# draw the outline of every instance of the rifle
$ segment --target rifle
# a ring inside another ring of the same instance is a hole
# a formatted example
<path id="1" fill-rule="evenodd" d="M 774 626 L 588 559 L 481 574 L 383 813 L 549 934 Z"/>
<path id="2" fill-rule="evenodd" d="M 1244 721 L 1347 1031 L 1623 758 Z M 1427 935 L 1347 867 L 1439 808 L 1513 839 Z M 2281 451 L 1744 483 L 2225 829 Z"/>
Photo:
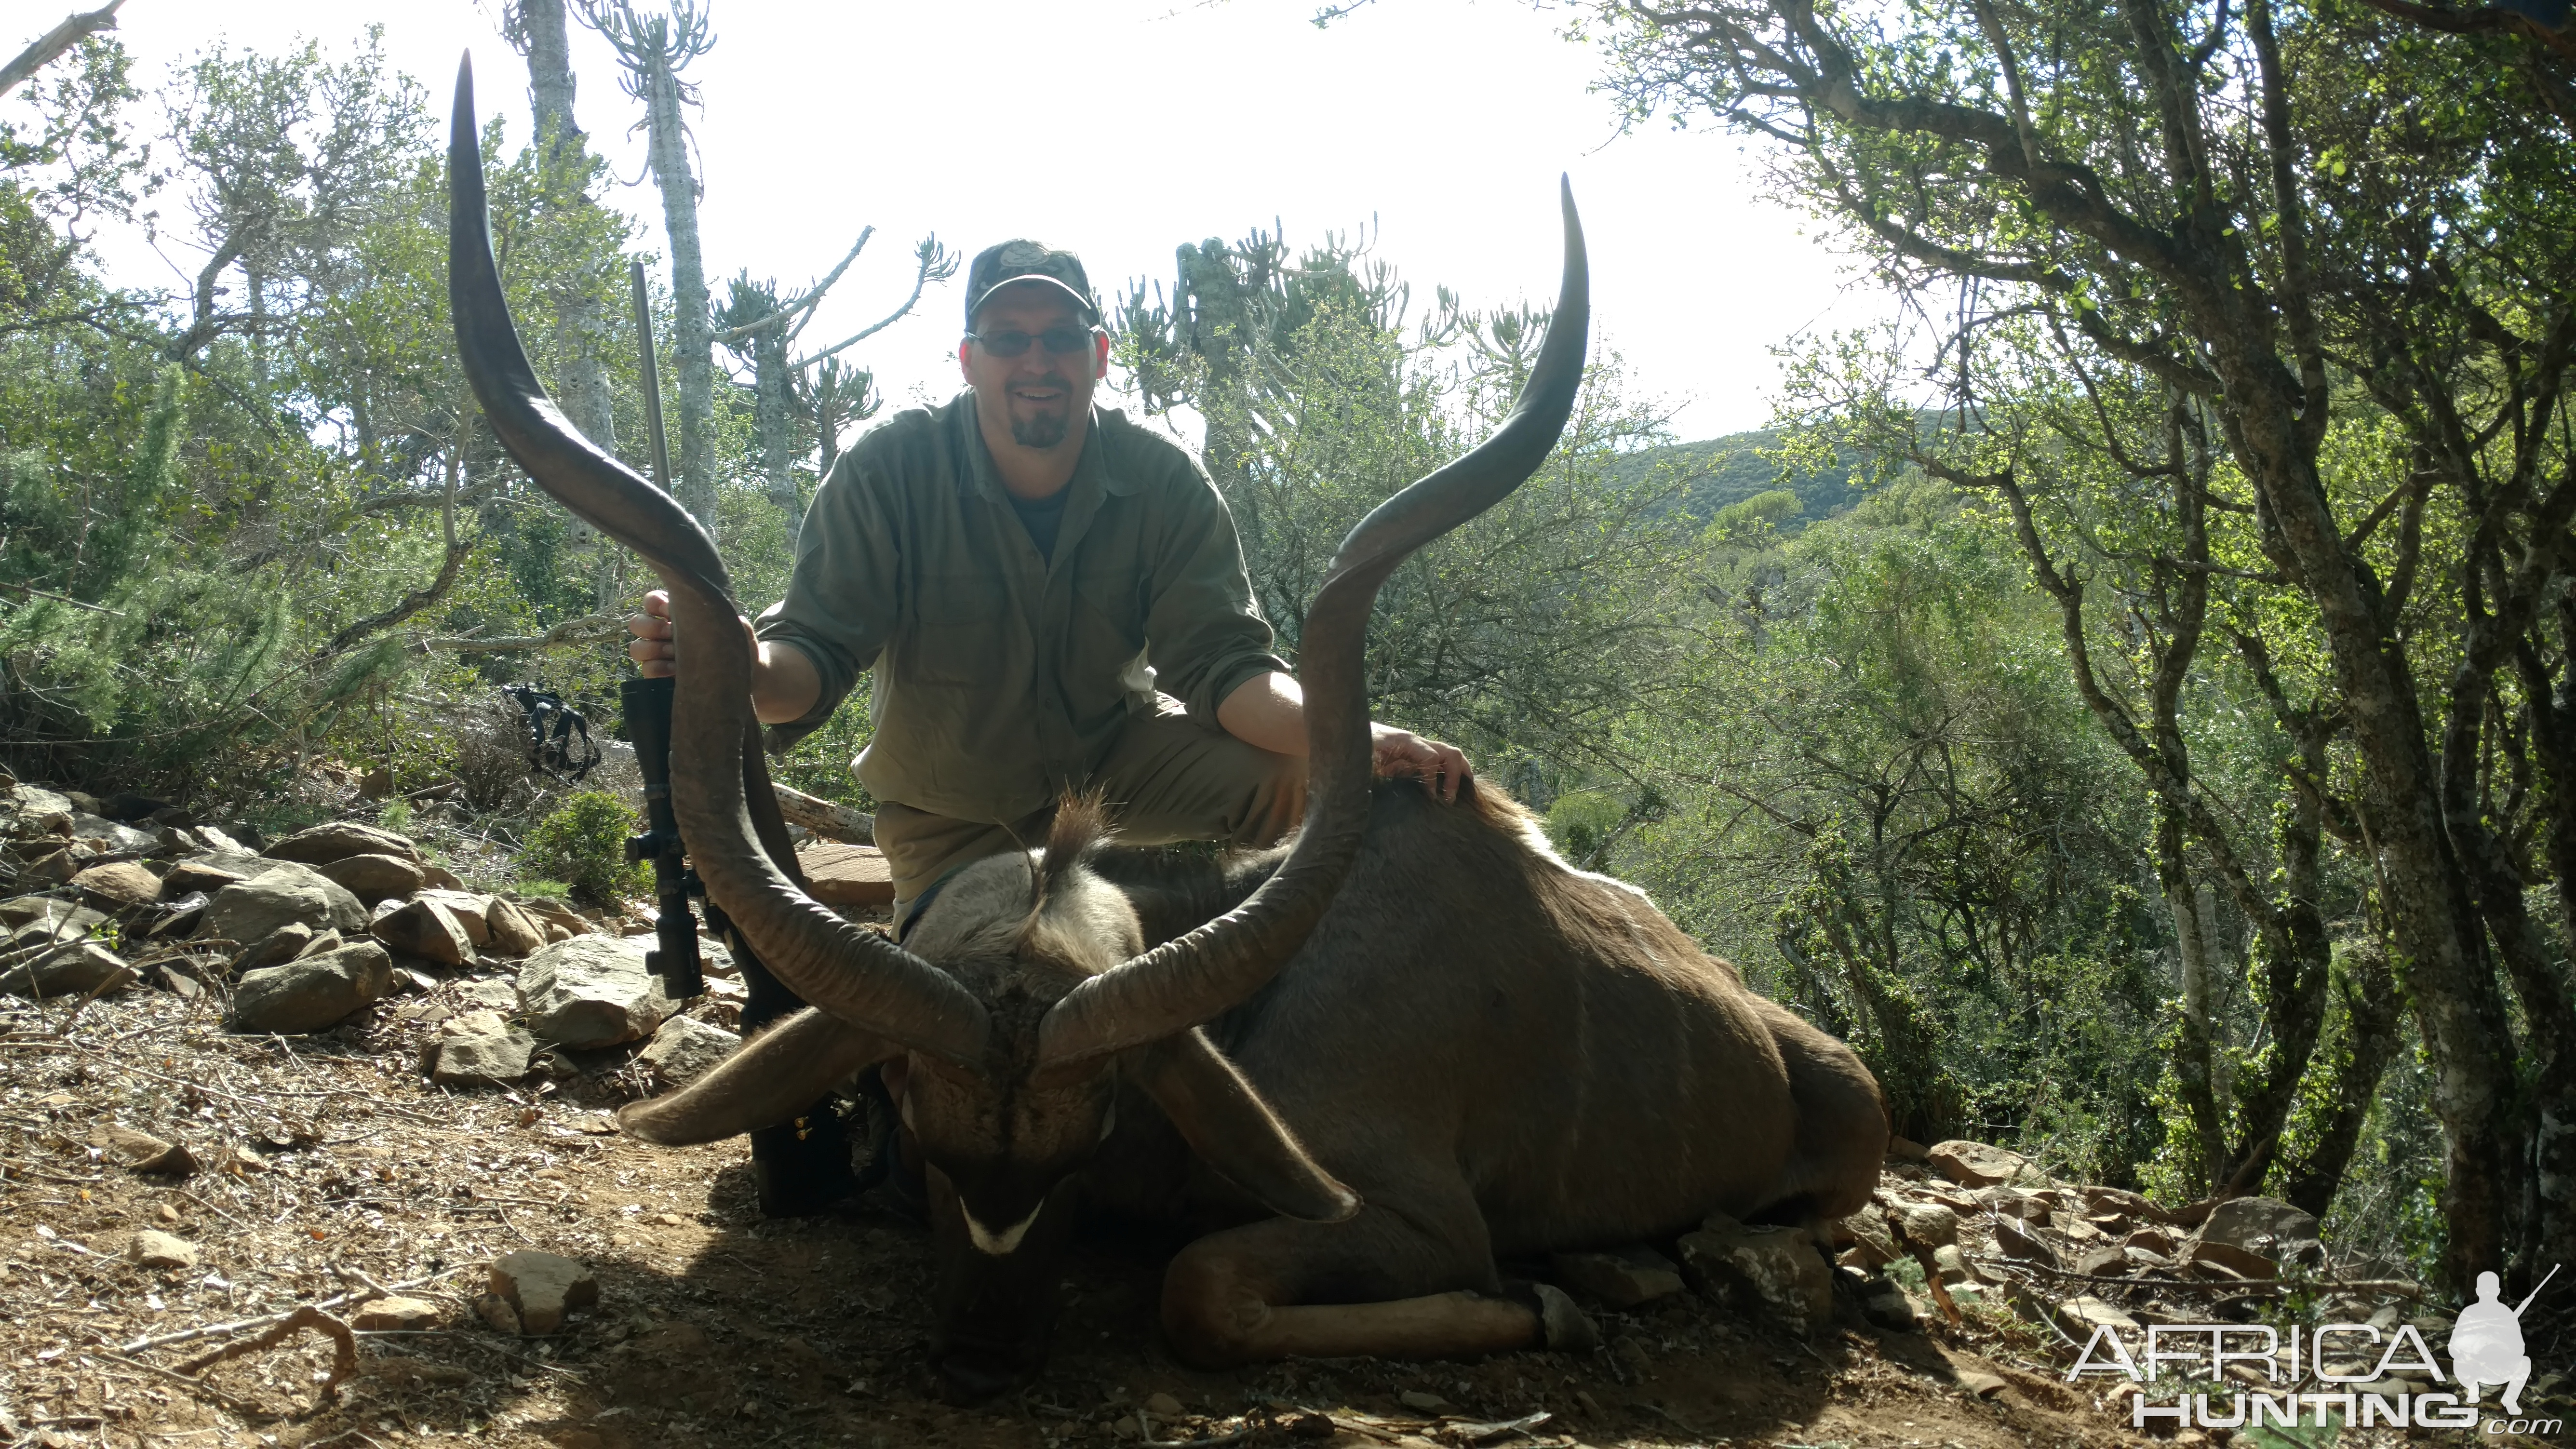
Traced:
<path id="1" fill-rule="evenodd" d="M 625 858 L 630 864 L 650 860 L 655 877 L 657 949 L 647 952 L 647 971 L 662 979 L 664 995 L 680 1001 L 702 994 L 704 983 L 691 897 L 704 889 L 687 865 L 671 802 L 669 782 L 671 714 L 675 683 L 673 677 L 629 678 L 621 683 L 621 706 L 645 785 L 647 831 L 625 842 Z M 671 485 L 647 289 L 641 260 L 632 263 L 633 304 L 641 351 L 641 371 L 655 483 L 667 492 Z"/>

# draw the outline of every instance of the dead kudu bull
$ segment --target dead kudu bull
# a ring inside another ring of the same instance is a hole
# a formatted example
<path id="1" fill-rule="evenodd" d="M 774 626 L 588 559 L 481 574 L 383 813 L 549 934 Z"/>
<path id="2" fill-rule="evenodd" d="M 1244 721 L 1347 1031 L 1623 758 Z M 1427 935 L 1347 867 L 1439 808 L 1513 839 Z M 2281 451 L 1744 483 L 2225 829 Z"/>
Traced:
<path id="1" fill-rule="evenodd" d="M 905 1117 L 927 1162 L 938 1288 L 932 1359 L 953 1396 L 996 1393 L 1043 1360 L 1062 1248 L 1080 1208 L 1133 1212 L 1208 1228 L 1169 1267 L 1162 1316 L 1177 1352 L 1212 1365 L 1292 1355 L 1446 1357 L 1537 1346 L 1578 1323 L 1561 1297 L 1503 1283 L 1496 1257 L 1671 1236 L 1715 1209 L 1753 1220 L 1807 1222 L 1855 1210 L 1872 1187 L 1888 1129 L 1875 1082 L 1848 1049 L 1749 991 L 1630 887 L 1565 866 L 1522 810 L 1488 789 L 1445 807 L 1411 784 L 1372 787 L 1361 669 L 1365 624 L 1378 587 L 1407 555 L 1509 493 L 1552 449 L 1579 383 L 1588 301 L 1581 233 L 1567 196 L 1563 292 L 1518 409 L 1491 441 L 1380 506 L 1346 540 L 1306 620 L 1302 669 L 1311 742 L 1309 818 L 1291 846 L 1227 862 L 1182 863 L 1105 844 L 1096 811 L 1069 804 L 1040 852 L 985 861 L 951 881 L 902 946 L 843 922 L 803 894 L 753 739 L 749 652 L 713 545 L 672 500 L 581 440 L 546 399 L 515 339 L 490 251 L 468 73 L 460 75 L 451 154 L 451 283 L 460 347 L 485 412 L 512 453 L 550 493 L 646 558 L 669 586 L 688 665 L 674 711 L 672 787 L 681 829 L 710 895 L 780 979 L 811 1004 L 683 1093 L 627 1109 L 627 1130 L 665 1144 L 713 1140 L 781 1120 L 870 1063 L 904 1061 Z"/>

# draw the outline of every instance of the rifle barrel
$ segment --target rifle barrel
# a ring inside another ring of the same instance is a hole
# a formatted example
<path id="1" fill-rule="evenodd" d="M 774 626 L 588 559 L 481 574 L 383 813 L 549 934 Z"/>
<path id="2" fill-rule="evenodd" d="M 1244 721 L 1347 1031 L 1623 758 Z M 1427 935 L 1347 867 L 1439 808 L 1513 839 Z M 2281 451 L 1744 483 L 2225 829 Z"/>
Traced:
<path id="1" fill-rule="evenodd" d="M 648 427 L 654 483 L 667 493 L 673 490 L 665 432 L 648 290 L 642 259 L 633 259 L 631 263 L 633 307 L 639 341 L 643 402 Z"/>

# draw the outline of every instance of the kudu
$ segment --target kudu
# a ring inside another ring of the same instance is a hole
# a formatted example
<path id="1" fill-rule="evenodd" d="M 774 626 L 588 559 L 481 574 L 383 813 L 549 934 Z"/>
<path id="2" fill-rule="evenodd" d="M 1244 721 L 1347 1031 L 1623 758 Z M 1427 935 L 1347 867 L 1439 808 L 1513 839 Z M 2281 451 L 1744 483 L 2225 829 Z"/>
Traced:
<path id="1" fill-rule="evenodd" d="M 460 72 L 451 154 L 451 297 L 465 368 L 500 439 L 543 488 L 643 556 L 669 586 L 686 668 L 674 711 L 672 788 L 681 828 L 709 894 L 779 978 L 811 1004 L 682 1092 L 626 1109 L 625 1130 L 663 1144 L 714 1140 L 784 1119 L 871 1063 L 904 1062 L 904 1119 L 926 1161 L 938 1286 L 932 1360 L 953 1397 L 999 1392 L 1043 1359 L 1063 1245 L 1081 1208 L 1138 1213 L 1215 1229 L 1180 1252 L 1166 1275 L 1162 1315 L 1177 1352 L 1209 1365 L 1293 1355 L 1449 1357 L 1540 1345 L 1579 1319 L 1562 1298 L 1504 1284 L 1496 1257 L 1674 1235 L 1712 1211 L 1798 1223 L 1854 1211 L 1874 1184 L 1888 1128 L 1875 1082 L 1847 1048 L 1752 993 L 1629 886 L 1566 866 L 1526 812 L 1486 787 L 1444 806 L 1413 784 L 1372 786 L 1361 664 L 1375 592 L 1403 558 L 1512 491 L 1552 450 L 1579 385 L 1589 304 L 1582 234 L 1567 192 L 1563 289 L 1517 409 L 1490 441 L 1381 504 L 1344 542 L 1304 624 L 1301 667 L 1310 740 L 1309 818 L 1290 846 L 1225 862 L 1179 862 L 1106 844 L 1096 808 L 1069 801 L 1040 850 L 982 862 L 952 879 L 901 945 L 842 921 L 803 894 L 762 767 L 749 702 L 751 655 L 713 545 L 672 500 L 581 439 L 547 400 L 514 336 L 490 249 L 468 71 Z"/>

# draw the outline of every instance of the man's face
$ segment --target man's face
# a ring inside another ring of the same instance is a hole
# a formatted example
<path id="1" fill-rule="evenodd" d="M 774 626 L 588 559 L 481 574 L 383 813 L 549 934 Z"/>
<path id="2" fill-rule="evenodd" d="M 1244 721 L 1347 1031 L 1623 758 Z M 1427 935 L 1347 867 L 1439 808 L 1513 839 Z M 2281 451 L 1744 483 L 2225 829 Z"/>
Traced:
<path id="1" fill-rule="evenodd" d="M 1105 375 L 1108 339 L 1090 331 L 1071 299 L 1059 287 L 1035 282 L 1006 286 L 977 312 L 973 330 L 982 338 L 1017 332 L 1038 339 L 1051 330 L 1068 329 L 1085 334 L 1085 345 L 1071 354 L 1052 354 L 1040 340 L 1015 357 L 996 356 L 987 346 L 971 341 L 961 342 L 959 355 L 963 376 L 976 394 L 979 408 L 1006 418 L 1013 441 L 1024 447 L 1041 450 L 1057 446 L 1069 435 L 1074 418 L 1088 409 L 1096 382 Z"/>

